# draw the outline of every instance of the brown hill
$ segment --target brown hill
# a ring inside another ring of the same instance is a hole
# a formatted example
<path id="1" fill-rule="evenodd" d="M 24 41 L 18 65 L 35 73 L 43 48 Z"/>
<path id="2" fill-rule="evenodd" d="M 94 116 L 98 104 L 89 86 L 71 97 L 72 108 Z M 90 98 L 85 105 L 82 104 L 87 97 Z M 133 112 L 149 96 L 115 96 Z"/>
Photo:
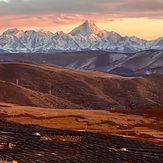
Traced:
<path id="1" fill-rule="evenodd" d="M 128 109 L 158 108 L 163 107 L 163 74 L 155 74 L 147 76 L 130 78 L 128 77 L 122 77 L 98 72 L 77 70 L 65 68 L 57 66 L 26 63 L 14 63 L 6 63 L 0 64 L 0 92 L 0 101 L 14 103 L 22 105 L 26 105 L 46 107 L 57 108 L 76 108 L 99 109 Z M 17 78 L 19 81 L 19 86 L 16 85 Z M 52 95 L 48 94 L 51 89 Z"/>
<path id="2" fill-rule="evenodd" d="M 1 89 L 0 97 L 1 101 L 9 103 L 13 103 L 18 104 L 25 106 L 36 106 L 54 108 L 65 108 L 70 109 L 76 107 L 76 108 L 80 108 L 80 106 L 74 104 L 68 101 L 55 96 L 50 95 L 50 94 L 38 92 L 39 91 L 34 91 L 30 89 L 8 82 L 0 81 L 0 91 Z"/>

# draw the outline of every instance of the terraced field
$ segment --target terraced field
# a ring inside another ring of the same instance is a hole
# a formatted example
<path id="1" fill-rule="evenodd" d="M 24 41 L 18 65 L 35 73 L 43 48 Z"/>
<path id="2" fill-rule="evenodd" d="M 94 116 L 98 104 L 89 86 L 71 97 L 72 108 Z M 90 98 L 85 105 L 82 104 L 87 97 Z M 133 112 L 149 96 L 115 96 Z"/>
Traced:
<path id="1" fill-rule="evenodd" d="M 140 141 L 138 141 L 127 138 L 117 136 L 80 131 L 62 130 L 42 127 L 31 125 L 24 125 L 16 123 L 5 121 L 7 120 L 0 120 L 0 138 L 1 142 L 0 147 L 0 156 L 2 160 L 6 160 L 10 161 L 15 160 L 19 163 L 46 163 L 44 162 L 53 163 L 87 163 L 85 162 L 94 163 L 130 163 L 155 163 L 153 162 L 162 163 L 163 161 L 163 147 Z M 80 139 L 73 140 L 78 137 Z M 65 139 L 67 137 L 70 139 Z"/>

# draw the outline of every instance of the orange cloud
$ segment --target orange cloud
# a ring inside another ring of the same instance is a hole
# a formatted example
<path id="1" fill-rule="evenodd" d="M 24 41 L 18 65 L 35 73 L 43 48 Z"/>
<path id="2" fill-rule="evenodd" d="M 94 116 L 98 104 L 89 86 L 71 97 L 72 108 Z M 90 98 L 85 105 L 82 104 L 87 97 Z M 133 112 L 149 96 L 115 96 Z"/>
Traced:
<path id="1" fill-rule="evenodd" d="M 83 22 L 87 19 L 91 19 L 97 21 L 97 25 L 101 26 L 101 29 L 112 30 L 119 32 L 123 34 L 123 36 L 126 31 L 126 35 L 133 33 L 133 35 L 138 32 L 137 36 L 141 36 L 147 39 L 147 35 L 151 35 L 156 37 L 159 35 L 153 30 L 147 34 L 147 30 L 145 30 L 146 24 L 147 24 L 160 31 L 162 30 L 162 22 L 161 18 L 163 18 L 163 0 L 136 0 L 95 0 L 91 1 L 85 0 L 80 1 L 74 0 L 14 0 L 10 0 L 5 2 L 0 1 L 0 23 L 1 21 L 0 33 L 9 28 L 20 28 L 24 30 L 29 29 L 39 29 L 44 28 L 44 30 L 49 30 L 53 32 L 60 30 L 63 30 L 64 32 L 68 32 L 75 27 Z M 136 30 L 132 24 L 140 25 L 142 31 L 135 31 Z M 152 21 L 154 21 L 149 19 L 154 19 L 158 20 L 156 24 L 159 27 L 153 27 Z M 125 26 L 132 26 L 128 31 Z M 141 18 L 146 21 L 139 21 L 139 18 Z M 146 35 L 140 35 L 140 33 L 146 33 Z M 127 20 L 131 17 L 133 21 Z M 126 21 L 119 21 L 124 20 Z M 145 20 L 148 19 L 148 21 Z"/>

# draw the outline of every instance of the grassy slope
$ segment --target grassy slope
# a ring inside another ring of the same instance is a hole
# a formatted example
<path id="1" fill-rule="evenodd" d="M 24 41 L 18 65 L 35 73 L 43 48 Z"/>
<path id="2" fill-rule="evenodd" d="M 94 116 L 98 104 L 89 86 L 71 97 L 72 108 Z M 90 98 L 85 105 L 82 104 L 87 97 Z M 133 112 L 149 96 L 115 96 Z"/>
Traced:
<path id="1" fill-rule="evenodd" d="M 0 99 L 1 102 L 6 102 L 15 103 L 21 105 L 26 105 L 44 107 L 59 108 L 68 109 L 66 108 L 80 109 L 84 109 L 109 110 L 110 108 L 129 109 L 159 108 L 163 107 L 163 86 L 163 74 L 158 74 L 136 78 L 122 77 L 114 75 L 103 73 L 88 71 L 84 71 L 65 68 L 57 66 L 47 65 L 42 65 L 26 63 L 16 63 L 8 63 L 0 64 L 0 86 L 1 90 Z M 17 78 L 19 81 L 19 88 L 14 84 Z M 49 90 L 52 90 L 52 95 L 48 95 Z M 14 93 L 15 98 L 12 97 Z"/>

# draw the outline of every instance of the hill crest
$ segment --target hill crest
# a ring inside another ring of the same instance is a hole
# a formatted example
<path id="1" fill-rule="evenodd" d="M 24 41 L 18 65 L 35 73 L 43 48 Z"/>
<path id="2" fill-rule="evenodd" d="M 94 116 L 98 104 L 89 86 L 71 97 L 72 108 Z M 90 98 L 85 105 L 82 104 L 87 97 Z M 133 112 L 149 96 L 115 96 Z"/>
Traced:
<path id="1" fill-rule="evenodd" d="M 139 109 L 158 108 L 163 107 L 163 102 L 162 87 L 163 83 L 162 78 L 163 78 L 163 74 L 157 74 L 149 75 L 142 77 L 123 77 L 104 73 L 71 69 L 67 68 L 63 68 L 58 66 L 48 65 L 31 64 L 27 63 L 13 63 L 8 63 L 0 64 L 0 80 L 4 82 L 0 82 L 3 92 L 0 97 L 0 102 L 8 102 L 3 100 L 6 96 L 10 103 L 15 103 L 23 105 L 27 105 L 21 103 L 21 97 L 25 97 L 30 101 L 28 105 L 34 106 L 48 107 L 57 108 L 69 108 L 76 109 L 74 108 L 97 109 L 107 110 L 112 109 Z M 16 96 L 10 95 L 9 88 L 14 90 Z M 19 87 L 14 84 L 18 78 L 19 80 Z M 45 99 L 41 101 L 41 105 L 38 101 L 41 99 Z M 13 96 L 17 99 L 13 100 Z M 48 92 L 51 91 L 51 94 Z"/>

